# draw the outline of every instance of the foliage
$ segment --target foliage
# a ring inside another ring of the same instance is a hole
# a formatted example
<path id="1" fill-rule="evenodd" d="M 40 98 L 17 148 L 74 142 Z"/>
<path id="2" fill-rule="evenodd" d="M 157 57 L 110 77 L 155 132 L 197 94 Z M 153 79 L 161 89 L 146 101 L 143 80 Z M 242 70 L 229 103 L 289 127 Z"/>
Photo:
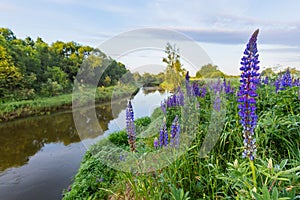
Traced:
<path id="1" fill-rule="evenodd" d="M 185 74 L 185 70 L 182 67 L 182 65 L 180 61 L 180 57 L 179 50 L 174 44 L 173 46 L 169 43 L 167 43 L 166 47 L 165 52 L 167 55 L 162 61 L 167 64 L 167 66 L 165 72 L 165 83 L 162 85 L 171 85 L 171 90 L 177 89 L 178 85 L 179 87 L 182 81 L 182 76 L 186 75 Z"/>
<path id="2" fill-rule="evenodd" d="M 198 85 L 207 89 L 207 95 L 195 97 L 199 116 L 191 117 L 187 125 L 197 130 L 195 137 L 185 153 L 165 167 L 149 173 L 117 171 L 113 180 L 114 184 L 105 189 L 111 193 L 110 199 L 243 199 L 298 199 L 300 192 L 300 145 L 299 141 L 300 135 L 300 114 L 299 86 L 287 87 L 276 92 L 274 84 L 259 84 L 256 91 L 258 95 L 256 103 L 257 125 L 254 130 L 257 147 L 257 154 L 253 163 L 254 171 L 248 160 L 242 159 L 243 145 L 243 128 L 239 121 L 237 96 L 235 92 L 222 93 L 224 89 L 218 84 L 209 81 Z M 167 133 L 170 134 L 170 127 L 176 115 L 182 119 L 187 115 L 186 111 L 189 107 L 190 97 L 185 97 L 184 106 L 179 105 L 167 106 L 165 114 L 160 108 L 156 109 L 150 118 L 150 125 L 148 119 L 135 120 L 135 125 L 148 124 L 140 131 L 148 134 L 148 138 L 137 138 L 137 151 L 134 156 L 147 155 L 151 152 L 159 151 L 159 147 L 154 147 L 153 143 L 154 139 L 159 137 L 159 129 L 166 115 Z M 198 156 L 210 129 L 210 124 L 219 120 L 214 118 L 218 112 L 224 112 L 223 125 L 216 143 L 208 154 L 204 156 Z M 121 141 L 121 145 L 127 145 L 123 148 L 128 149 L 128 143 L 125 133 L 121 132 L 119 136 L 113 135 L 115 141 Z M 217 95 L 224 97 L 219 110 L 215 106 Z M 236 91 L 239 84 L 238 80 L 230 79 L 234 91 Z M 255 172 L 255 185 L 250 172 Z M 96 196 L 102 194 L 100 190 L 91 195 Z M 97 144 L 94 148 L 101 148 L 103 144 Z M 180 125 L 185 126 L 184 121 L 179 121 Z M 278 77 L 270 77 L 270 80 L 276 80 Z"/>
<path id="3" fill-rule="evenodd" d="M 87 77 L 85 84 L 93 84 L 97 81 L 97 86 L 109 86 L 116 85 L 121 78 L 126 74 L 130 74 L 123 64 L 115 61 L 108 57 L 98 49 L 81 45 L 75 42 L 67 42 L 57 41 L 50 45 L 38 37 L 35 41 L 29 37 L 23 39 L 18 39 L 10 29 L 4 28 L 0 28 L 0 94 L 1 100 L 5 102 L 18 100 L 33 99 L 39 96 L 46 97 L 54 96 L 71 92 L 73 82 L 82 64 L 82 76 Z M 103 75 L 97 78 L 96 75 Z"/>
<path id="4" fill-rule="evenodd" d="M 210 64 L 208 64 L 203 66 L 202 66 L 200 70 L 196 72 L 196 77 L 201 78 L 224 78 L 226 75 L 218 69 L 218 66 Z"/>
<path id="5" fill-rule="evenodd" d="M 71 108 L 72 104 L 72 94 L 65 94 L 52 97 L 39 97 L 32 100 L 26 100 L 10 102 L 6 102 L 0 105 L 0 121 L 6 121 L 11 120 L 17 118 L 29 116 L 34 115 L 40 115 L 49 114 L 58 110 L 67 109 Z M 95 103 L 101 103 L 121 98 L 129 97 L 133 92 L 137 90 L 135 87 L 121 86 L 116 87 L 114 86 L 103 88 L 98 88 L 95 97 Z M 84 102 L 89 95 L 92 95 L 96 92 L 93 90 L 88 90 L 88 88 L 84 94 L 85 95 L 79 94 L 80 100 Z"/>

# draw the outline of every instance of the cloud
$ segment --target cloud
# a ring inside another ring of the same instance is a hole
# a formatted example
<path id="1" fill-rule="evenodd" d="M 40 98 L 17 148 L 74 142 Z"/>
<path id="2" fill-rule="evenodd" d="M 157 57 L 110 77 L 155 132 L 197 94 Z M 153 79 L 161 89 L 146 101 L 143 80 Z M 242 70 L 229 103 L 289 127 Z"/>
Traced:
<path id="1" fill-rule="evenodd" d="M 215 43 L 226 44 L 243 44 L 247 42 L 251 35 L 255 31 L 255 27 L 251 30 L 246 30 L 224 29 L 213 29 L 205 28 L 207 29 L 198 28 L 194 28 L 178 27 L 174 29 L 185 34 L 195 40 L 201 42 Z M 260 28 L 260 34 L 259 32 L 258 42 L 262 44 L 273 44 L 293 46 L 296 45 L 300 45 L 300 29 L 298 25 L 293 28 L 289 29 L 273 28 L 275 29 L 267 28 L 263 28 L 265 27 Z"/>

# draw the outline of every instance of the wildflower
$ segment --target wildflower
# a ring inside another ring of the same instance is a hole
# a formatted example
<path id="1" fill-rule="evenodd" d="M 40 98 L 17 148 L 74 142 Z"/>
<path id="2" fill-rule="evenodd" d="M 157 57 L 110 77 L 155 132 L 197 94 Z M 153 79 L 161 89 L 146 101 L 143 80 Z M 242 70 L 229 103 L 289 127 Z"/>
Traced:
<path id="1" fill-rule="evenodd" d="M 159 145 L 159 142 L 156 136 L 154 139 L 154 148 L 157 149 Z"/>
<path id="2" fill-rule="evenodd" d="M 68 192 L 72 191 L 71 190 L 71 185 L 69 185 L 67 189 Z"/>
<path id="3" fill-rule="evenodd" d="M 134 114 L 132 106 L 131 101 L 129 100 L 126 111 L 126 127 L 128 138 L 128 142 L 130 146 L 130 150 L 133 152 L 135 151 L 136 147 L 136 139 L 134 123 Z"/>
<path id="4" fill-rule="evenodd" d="M 168 134 L 166 126 L 166 118 L 164 118 L 163 121 L 163 123 L 160 129 L 159 142 L 160 147 L 165 146 L 165 148 L 168 144 Z"/>
<path id="5" fill-rule="evenodd" d="M 176 97 L 176 105 L 179 106 L 184 106 L 184 96 L 183 92 L 180 88 L 179 86 L 178 91 Z"/>
<path id="6" fill-rule="evenodd" d="M 259 73 L 257 72 L 259 69 L 258 63 L 259 65 L 257 50 L 257 46 L 256 41 L 259 30 L 256 30 L 251 37 L 244 52 L 241 64 L 243 66 L 239 69 L 242 71 L 238 96 L 239 108 L 240 110 L 239 115 L 242 119 L 240 121 L 243 127 L 244 145 L 245 149 L 243 153 L 243 157 L 247 157 L 251 160 L 254 160 L 256 151 L 256 148 L 254 134 L 254 129 L 257 123 L 257 116 L 255 112 L 256 108 L 255 106 L 256 102 L 255 98 L 257 95 L 256 91 L 257 85 L 259 81 L 258 79 Z"/>
<path id="7" fill-rule="evenodd" d="M 122 154 L 120 154 L 120 159 L 119 157 L 120 161 L 125 161 L 125 158 L 126 156 Z"/>
<path id="8" fill-rule="evenodd" d="M 170 145 L 173 147 L 178 147 L 179 145 L 179 141 L 180 129 L 180 125 L 178 120 L 178 116 L 177 114 L 173 121 L 171 128 L 171 133 L 170 131 L 171 138 Z"/>
<path id="9" fill-rule="evenodd" d="M 232 86 L 231 87 L 231 83 L 229 79 L 227 84 L 225 78 L 223 82 L 223 87 L 226 94 L 231 94 L 229 93 L 233 94 L 234 92 L 234 90 Z"/>
<path id="10" fill-rule="evenodd" d="M 300 79 L 298 78 L 299 79 L 295 79 L 293 82 L 293 86 L 300 86 Z"/>
<path id="11" fill-rule="evenodd" d="M 100 178 L 99 180 L 97 177 L 96 182 L 103 182 L 104 181 L 103 177 L 100 177 Z"/>
<path id="12" fill-rule="evenodd" d="M 190 79 L 189 72 L 187 72 L 186 75 L 186 86 L 187 96 L 191 96 L 192 91 L 191 93 L 191 87 L 189 77 Z"/>
<path id="13" fill-rule="evenodd" d="M 281 81 L 280 76 L 274 83 L 276 90 L 275 88 L 276 92 L 277 94 L 278 92 L 278 91 L 280 88 L 280 83 Z"/>
<path id="14" fill-rule="evenodd" d="M 197 82 L 194 82 L 192 86 L 193 95 L 196 96 L 200 96 L 200 91 L 199 86 Z"/>
<path id="15" fill-rule="evenodd" d="M 218 92 L 217 94 L 214 101 L 214 110 L 219 111 L 220 111 L 220 104 L 221 102 L 220 95 Z"/>
<path id="16" fill-rule="evenodd" d="M 267 75 L 263 81 L 264 84 L 267 85 L 269 84 L 269 79 Z"/>
<path id="17" fill-rule="evenodd" d="M 216 83 L 212 83 L 211 85 L 211 89 L 213 90 L 215 94 L 220 93 L 223 89 L 223 87 L 219 78 L 218 81 Z"/>
<path id="18" fill-rule="evenodd" d="M 200 97 L 204 98 L 206 95 L 207 91 L 206 86 L 203 86 L 200 90 Z"/>
<path id="19" fill-rule="evenodd" d="M 286 72 L 283 76 L 281 82 L 281 86 L 280 90 L 285 90 L 287 86 L 288 87 L 292 87 L 292 79 L 288 68 Z"/>

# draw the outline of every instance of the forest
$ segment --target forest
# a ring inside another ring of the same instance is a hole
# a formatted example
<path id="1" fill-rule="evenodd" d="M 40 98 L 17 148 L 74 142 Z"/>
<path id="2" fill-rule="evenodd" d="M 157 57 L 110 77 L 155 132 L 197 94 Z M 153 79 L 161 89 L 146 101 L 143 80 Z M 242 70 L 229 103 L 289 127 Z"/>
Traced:
<path id="1" fill-rule="evenodd" d="M 97 86 L 110 86 L 115 85 L 120 78 L 128 72 L 124 65 L 112 59 L 96 48 L 79 44 L 75 42 L 70 42 L 56 41 L 50 45 L 45 42 L 39 37 L 35 40 L 29 37 L 22 39 L 17 38 L 11 30 L 7 28 L 0 28 L 0 97 L 2 102 L 32 99 L 39 97 L 49 97 L 67 93 L 71 93 L 74 80 L 79 69 L 82 64 L 84 59 L 88 58 L 89 65 L 87 69 L 92 74 L 102 70 L 103 75 L 99 81 Z M 103 67 L 105 71 L 103 73 Z"/>

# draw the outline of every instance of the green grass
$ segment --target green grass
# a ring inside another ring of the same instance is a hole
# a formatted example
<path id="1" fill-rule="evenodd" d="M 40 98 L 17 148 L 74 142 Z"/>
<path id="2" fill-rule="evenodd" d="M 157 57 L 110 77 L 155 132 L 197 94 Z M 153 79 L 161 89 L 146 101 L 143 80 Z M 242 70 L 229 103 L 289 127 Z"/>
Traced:
<path id="1" fill-rule="evenodd" d="M 0 121 L 8 121 L 17 118 L 30 116 L 35 115 L 40 115 L 49 114 L 55 112 L 59 110 L 70 109 L 72 105 L 72 101 L 73 93 L 67 94 L 51 97 L 37 98 L 33 100 L 25 100 L 21 101 L 11 102 L 4 103 L 0 105 Z M 109 101 L 115 98 L 128 97 L 138 89 L 133 87 L 120 86 L 112 87 L 99 88 L 95 96 L 95 102 L 100 103 Z M 94 90 L 85 89 L 85 91 L 76 95 L 75 93 L 74 97 L 83 100 L 89 100 L 89 96 L 94 95 Z"/>
<path id="2" fill-rule="evenodd" d="M 242 127 L 239 122 L 236 94 L 225 95 L 226 100 L 221 108 L 226 111 L 224 117 L 224 123 L 216 144 L 206 156 L 200 156 L 200 151 L 210 128 L 210 124 L 216 122 L 216 118 L 211 119 L 211 115 L 216 114 L 212 109 L 212 92 L 205 97 L 196 99 L 200 105 L 199 116 L 192 117 L 186 122 L 189 129 L 185 129 L 183 120 L 182 122 L 182 130 L 197 130 L 194 138 L 184 153 L 179 158 L 169 162 L 167 166 L 151 172 L 145 173 L 136 169 L 130 172 L 119 171 L 104 165 L 99 156 L 106 153 L 112 156 L 110 141 L 120 146 L 125 150 L 130 151 L 126 142 L 126 132 L 122 131 L 111 136 L 92 147 L 87 153 L 88 159 L 84 159 L 79 171 L 75 178 L 70 191 L 64 191 L 65 199 L 179 199 L 269 199 L 300 199 L 300 189 L 300 105 L 297 87 L 292 88 L 276 93 L 274 86 L 264 85 L 258 88 L 257 110 L 258 122 L 255 132 L 257 141 L 257 156 L 252 166 L 248 159 L 241 158 L 243 147 Z M 161 122 L 163 113 L 158 109 L 152 114 L 150 124 L 137 120 L 137 130 L 143 133 L 147 133 L 149 137 L 143 138 L 137 137 L 137 152 L 132 155 L 141 158 L 146 158 L 154 152 L 162 152 L 163 149 L 153 149 L 153 138 L 158 137 L 160 124 L 155 123 Z M 106 171 L 101 171 L 102 175 L 113 177 L 109 181 L 95 187 L 94 179 L 98 176 L 99 169 L 104 167 Z M 184 117 L 193 106 L 184 109 L 176 108 L 171 108 L 167 110 L 168 115 L 173 116 L 179 113 Z M 172 117 L 167 117 L 167 124 L 171 124 Z M 131 154 L 125 159 L 131 160 Z M 252 179 L 254 173 L 255 181 Z M 92 151 L 94 156 L 90 156 Z"/>

